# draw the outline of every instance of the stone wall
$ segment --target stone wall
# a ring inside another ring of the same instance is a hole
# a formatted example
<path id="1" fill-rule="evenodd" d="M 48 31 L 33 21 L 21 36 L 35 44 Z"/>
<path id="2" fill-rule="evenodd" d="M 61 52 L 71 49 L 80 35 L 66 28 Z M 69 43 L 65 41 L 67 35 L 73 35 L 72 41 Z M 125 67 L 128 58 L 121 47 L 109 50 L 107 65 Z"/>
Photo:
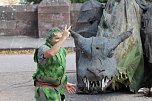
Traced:
<path id="1" fill-rule="evenodd" d="M 11 36 L 16 35 L 27 36 L 31 36 L 36 37 L 38 33 L 38 29 L 37 25 L 38 27 L 37 19 L 38 21 L 37 14 L 37 5 L 14 5 L 12 6 L 0 6 L 0 35 L 13 35 Z"/>
<path id="2" fill-rule="evenodd" d="M 79 13 L 80 8 L 82 4 L 70 4 L 70 6 L 71 7 L 67 8 L 64 6 L 60 7 L 60 9 L 50 8 L 52 7 L 46 7 L 45 9 L 40 5 L 22 5 L 4 6 L 0 6 L 0 36 L 23 36 L 40 37 L 45 37 L 46 32 L 50 29 L 55 26 L 63 27 L 65 24 L 72 25 L 72 29 L 75 29 L 75 24 L 77 20 Z M 51 15 L 47 13 L 48 11 L 51 13 L 53 13 L 53 15 Z M 50 11 L 50 9 L 55 9 L 52 11 Z M 40 32 L 42 31 L 43 33 Z M 39 12 L 38 11 L 39 8 Z M 39 13 L 39 17 L 38 16 Z M 58 11 L 55 11 L 56 10 Z M 66 12 L 67 11 L 69 12 Z M 59 19 L 61 20 L 58 20 Z"/>
<path id="3" fill-rule="evenodd" d="M 39 33 L 39 37 L 44 37 L 46 36 L 48 31 L 52 28 L 54 27 L 58 27 L 63 29 L 66 23 L 69 27 L 70 23 L 70 3 L 63 0 L 59 0 L 51 1 L 44 0 L 39 4 L 38 9 L 38 25 Z"/>
<path id="4" fill-rule="evenodd" d="M 73 3 L 75 4 L 71 4 L 71 6 L 70 11 L 71 9 L 70 14 L 70 19 L 71 25 L 73 30 L 75 30 L 76 23 L 79 16 L 80 9 L 82 5 L 81 3 Z"/>

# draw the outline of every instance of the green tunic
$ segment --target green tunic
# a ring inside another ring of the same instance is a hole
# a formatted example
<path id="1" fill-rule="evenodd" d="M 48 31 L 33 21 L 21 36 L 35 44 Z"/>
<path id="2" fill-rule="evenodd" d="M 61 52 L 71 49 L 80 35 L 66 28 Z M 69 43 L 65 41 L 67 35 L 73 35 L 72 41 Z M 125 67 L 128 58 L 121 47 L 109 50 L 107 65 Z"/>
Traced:
<path id="1" fill-rule="evenodd" d="M 43 45 L 37 50 L 36 51 L 34 55 L 34 60 L 37 64 L 37 70 L 35 74 L 34 72 L 33 79 L 36 80 L 49 83 L 56 85 L 60 85 L 61 86 L 57 88 L 59 89 L 55 89 L 50 87 L 35 87 L 35 95 L 36 101 L 60 101 L 60 95 L 63 95 L 65 90 L 64 89 L 63 83 L 67 83 L 67 78 L 65 70 L 66 66 L 66 50 L 64 48 L 60 48 L 57 54 L 52 58 L 47 59 L 43 58 L 43 54 L 45 50 L 51 48 L 52 46 L 47 42 Z"/>

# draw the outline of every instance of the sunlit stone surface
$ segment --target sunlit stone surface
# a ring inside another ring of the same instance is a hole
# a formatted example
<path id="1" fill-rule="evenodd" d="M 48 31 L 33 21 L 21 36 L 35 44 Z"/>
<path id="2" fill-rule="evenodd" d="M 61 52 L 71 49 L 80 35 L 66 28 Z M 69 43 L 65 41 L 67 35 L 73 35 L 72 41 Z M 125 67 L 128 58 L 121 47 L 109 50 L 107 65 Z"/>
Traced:
<path id="1" fill-rule="evenodd" d="M 0 0 L 0 5 L 12 5 L 19 4 L 20 0 Z"/>

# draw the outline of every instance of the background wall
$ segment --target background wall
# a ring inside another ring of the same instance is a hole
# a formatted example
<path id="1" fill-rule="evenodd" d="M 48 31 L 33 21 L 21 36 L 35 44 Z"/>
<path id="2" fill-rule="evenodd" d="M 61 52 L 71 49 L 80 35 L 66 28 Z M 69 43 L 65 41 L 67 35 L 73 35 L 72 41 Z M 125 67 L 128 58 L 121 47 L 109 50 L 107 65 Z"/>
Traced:
<path id="1" fill-rule="evenodd" d="M 38 34 L 38 26 L 37 7 L 39 6 L 35 5 L 15 5 L 11 6 L 10 5 L 6 6 L 0 6 L 0 35 L 12 35 L 12 36 L 16 35 L 27 36 L 31 36 L 36 37 Z"/>
<path id="2" fill-rule="evenodd" d="M 38 12 L 39 6 L 36 4 L 32 5 L 12 5 L 0 6 L 0 36 L 25 36 L 38 37 L 42 37 L 46 35 L 39 35 L 40 26 L 39 28 L 38 25 L 38 20 L 39 22 L 38 16 Z M 72 25 L 72 29 L 75 29 L 75 24 L 79 15 L 79 11 L 82 4 L 80 3 L 74 3 L 69 5 L 70 10 L 67 13 L 66 11 L 67 15 L 65 13 L 65 16 L 68 16 L 69 13 L 70 18 L 66 18 L 69 19 L 69 24 Z M 53 21 L 53 20 L 56 21 L 54 22 L 49 22 L 52 24 L 53 23 L 55 24 L 59 22 L 56 22 L 58 21 L 53 19 L 56 19 L 56 17 L 55 16 L 52 20 Z M 63 7 L 61 10 L 61 13 L 63 13 L 62 9 L 64 9 Z M 47 20 L 51 20 L 49 17 Z M 40 24 L 43 26 L 45 25 Z"/>

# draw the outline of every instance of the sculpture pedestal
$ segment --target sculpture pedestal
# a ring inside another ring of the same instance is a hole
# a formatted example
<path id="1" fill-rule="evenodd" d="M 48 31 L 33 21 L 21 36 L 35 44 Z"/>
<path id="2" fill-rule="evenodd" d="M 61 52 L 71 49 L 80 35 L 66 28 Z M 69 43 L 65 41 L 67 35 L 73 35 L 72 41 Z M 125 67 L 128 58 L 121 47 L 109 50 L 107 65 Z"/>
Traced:
<path id="1" fill-rule="evenodd" d="M 70 23 L 70 4 L 71 3 L 67 2 L 67 0 L 43 0 L 38 7 L 38 20 L 39 18 L 38 23 L 39 33 L 39 37 L 44 37 L 46 36 L 48 31 L 52 28 L 55 27 L 64 28 L 65 25 L 68 25 L 69 27 Z"/>

